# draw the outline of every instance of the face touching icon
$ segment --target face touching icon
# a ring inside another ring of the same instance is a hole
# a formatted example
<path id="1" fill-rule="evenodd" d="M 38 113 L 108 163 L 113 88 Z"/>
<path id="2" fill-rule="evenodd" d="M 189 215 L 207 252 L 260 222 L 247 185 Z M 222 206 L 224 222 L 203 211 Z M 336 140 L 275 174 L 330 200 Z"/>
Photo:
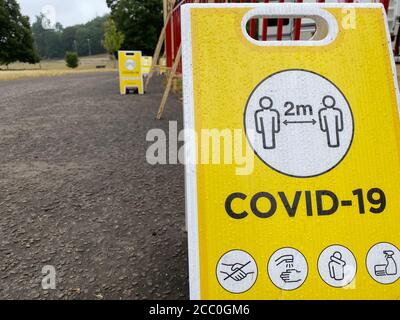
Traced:
<path id="1" fill-rule="evenodd" d="M 357 263 L 355 258 L 352 252 L 347 248 L 341 245 L 331 245 L 323 250 L 318 259 L 318 271 L 320 276 L 325 283 L 333 287 L 340 288 L 345 287 L 352 283 L 355 278 L 357 270 Z"/>

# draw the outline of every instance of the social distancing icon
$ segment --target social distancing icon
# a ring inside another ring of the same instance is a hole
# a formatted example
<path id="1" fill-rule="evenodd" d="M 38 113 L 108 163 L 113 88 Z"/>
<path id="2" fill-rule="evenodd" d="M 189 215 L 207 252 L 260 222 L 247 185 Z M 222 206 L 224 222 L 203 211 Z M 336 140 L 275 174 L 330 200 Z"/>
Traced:
<path id="1" fill-rule="evenodd" d="M 287 175 L 299 177 L 308 177 L 317 176 L 327 172 L 339 164 L 347 154 L 352 143 L 354 132 L 354 123 L 351 108 L 345 96 L 334 83 L 316 73 L 305 70 L 286 70 L 275 74 L 262 81 L 253 91 L 246 106 L 245 117 L 245 127 L 250 143 L 258 157 L 274 170 Z"/>
<path id="2" fill-rule="evenodd" d="M 186 142 L 186 187 L 189 245 L 191 298 L 196 299 L 397 299 L 399 295 L 400 254 L 397 248 L 400 244 L 400 128 L 397 78 L 382 4 L 296 4 L 232 3 L 228 4 L 189 4 L 182 6 L 182 38 L 185 129 L 198 135 L 204 131 L 217 133 L 212 142 L 212 148 L 223 161 L 225 155 L 242 154 L 251 164 L 245 174 L 238 174 L 237 168 L 248 163 L 230 161 L 212 165 L 198 164 L 192 159 L 201 159 L 203 150 L 193 134 Z M 251 18 L 313 19 L 316 24 L 316 36 L 309 41 L 256 41 L 249 36 L 246 27 Z M 346 19 L 350 8 L 357 21 L 355 28 L 345 28 L 342 22 Z M 239 151 L 229 143 L 229 132 L 241 138 Z"/>

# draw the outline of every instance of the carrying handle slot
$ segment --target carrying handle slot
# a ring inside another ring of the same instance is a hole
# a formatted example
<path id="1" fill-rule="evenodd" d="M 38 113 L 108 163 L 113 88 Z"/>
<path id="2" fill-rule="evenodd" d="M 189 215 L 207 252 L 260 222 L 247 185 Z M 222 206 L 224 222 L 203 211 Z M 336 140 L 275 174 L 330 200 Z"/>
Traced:
<path id="1" fill-rule="evenodd" d="M 336 39 L 338 32 L 338 25 L 334 16 L 327 11 L 317 7 L 303 6 L 300 4 L 291 4 L 287 5 L 283 4 L 276 5 L 272 4 L 266 4 L 266 5 L 255 8 L 246 13 L 242 20 L 241 26 L 243 34 L 248 41 L 257 46 L 320 46 L 327 45 Z M 312 19 L 316 25 L 316 31 L 312 38 L 308 40 L 273 40 L 263 41 L 252 38 L 248 33 L 247 26 L 250 20 L 255 19 L 298 19 L 301 18 L 305 18 Z"/>

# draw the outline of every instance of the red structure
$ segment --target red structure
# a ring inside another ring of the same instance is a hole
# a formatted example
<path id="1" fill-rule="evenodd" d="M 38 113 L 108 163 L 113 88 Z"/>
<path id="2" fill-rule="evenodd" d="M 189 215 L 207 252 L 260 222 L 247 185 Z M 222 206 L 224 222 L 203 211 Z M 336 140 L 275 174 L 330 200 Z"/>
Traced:
<path id="1" fill-rule="evenodd" d="M 166 63 L 168 68 L 172 68 L 173 65 L 181 44 L 181 5 L 188 3 L 194 3 L 194 0 L 180 0 L 175 6 L 172 11 L 171 17 L 167 23 L 166 32 Z M 262 24 L 262 31 L 260 36 L 257 26 L 258 21 L 255 19 L 251 19 L 249 27 L 249 32 L 250 36 L 259 40 L 267 41 L 268 27 L 268 19 L 263 19 Z M 284 19 L 277 19 L 276 26 L 276 36 L 277 40 L 282 40 L 284 27 Z M 299 40 L 301 35 L 301 19 L 295 19 L 294 25 L 293 36 L 293 40 Z M 267 3 L 271 1 L 267 0 L 263 0 L 231 1 L 217 0 L 213 3 L 243 3 L 247 2 L 254 3 L 260 2 L 261 3 Z M 379 0 L 384 6 L 387 12 L 390 0 Z M 351 3 L 355 0 L 342 0 L 341 2 Z M 176 73 L 181 74 L 181 62 Z M 201 0 L 197 3 L 208 3 L 208 0 Z M 302 3 L 304 0 L 295 0 L 296 3 Z M 324 0 L 316 0 L 316 2 L 323 3 L 326 1 Z M 278 0 L 280 4 L 286 1 L 284 0 Z"/>

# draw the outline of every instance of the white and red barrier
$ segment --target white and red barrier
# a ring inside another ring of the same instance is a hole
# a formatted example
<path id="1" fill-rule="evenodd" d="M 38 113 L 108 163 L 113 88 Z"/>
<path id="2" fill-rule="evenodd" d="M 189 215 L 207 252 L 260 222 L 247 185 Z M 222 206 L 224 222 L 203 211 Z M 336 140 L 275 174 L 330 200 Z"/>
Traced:
<path id="1" fill-rule="evenodd" d="M 271 40 L 272 36 L 276 40 L 281 40 L 288 36 L 293 40 L 300 40 L 303 31 L 309 31 L 310 26 L 302 23 L 302 19 L 295 19 L 293 25 L 288 25 L 283 18 L 273 19 L 273 22 L 266 19 L 252 19 L 249 23 L 249 32 L 250 36 L 258 40 L 265 41 Z M 182 0 L 177 3 L 173 9 L 166 26 L 165 40 L 166 63 L 168 68 L 172 68 L 179 51 L 181 43 L 181 7 L 183 4 L 196 2 L 193 0 Z M 359 1 L 349 0 L 338 1 L 312 0 L 266 0 L 230 1 L 218 0 L 220 1 L 199 0 L 198 3 L 207 3 L 211 2 L 216 3 L 236 3 L 240 2 L 263 3 L 275 3 L 294 2 L 298 3 L 309 2 L 316 2 L 320 3 L 329 2 L 344 2 L 348 3 L 359 2 L 382 2 L 388 14 L 393 7 L 395 8 L 393 24 L 399 19 L 398 12 L 399 0 L 385 0 L 373 1 L 363 0 Z M 396 55 L 398 55 L 399 39 L 394 37 L 398 34 L 393 34 L 394 38 L 397 43 L 394 47 Z M 177 73 L 181 74 L 181 62 L 177 69 Z M 274 30 L 268 30 L 272 28 Z"/>

